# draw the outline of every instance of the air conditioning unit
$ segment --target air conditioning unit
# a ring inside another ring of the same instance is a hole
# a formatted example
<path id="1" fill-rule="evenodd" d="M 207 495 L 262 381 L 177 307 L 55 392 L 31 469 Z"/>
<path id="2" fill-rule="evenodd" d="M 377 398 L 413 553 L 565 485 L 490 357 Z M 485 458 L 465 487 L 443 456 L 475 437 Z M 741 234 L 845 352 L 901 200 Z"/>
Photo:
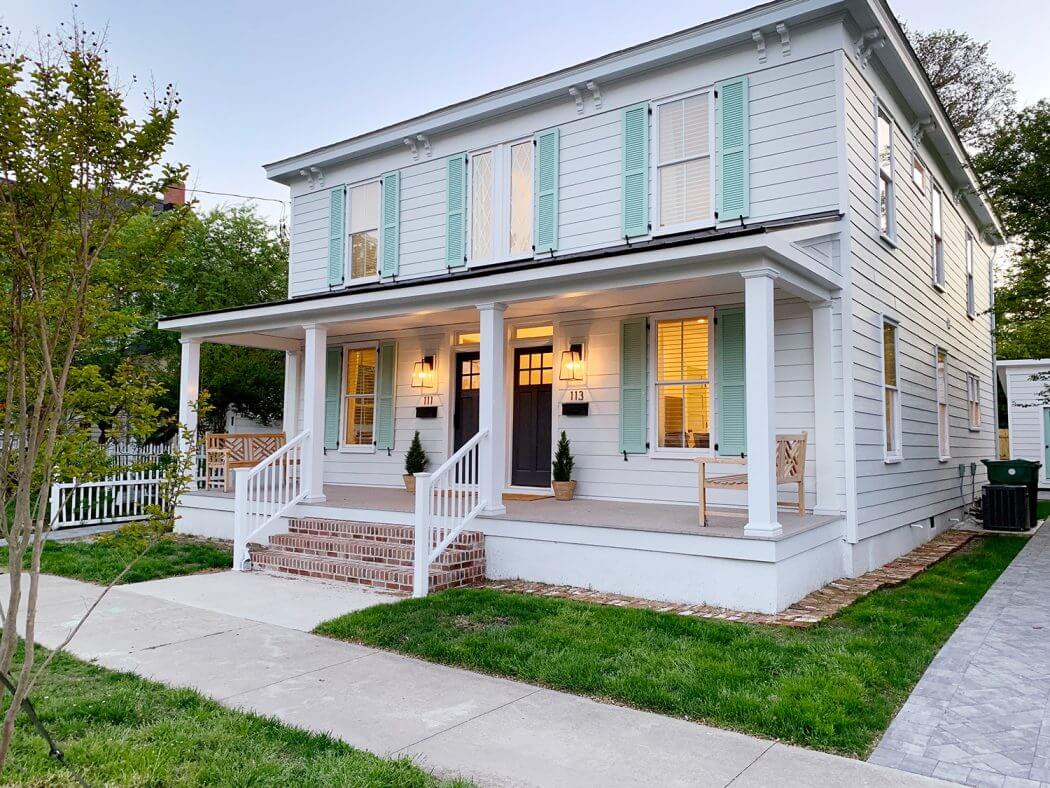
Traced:
<path id="1" fill-rule="evenodd" d="M 989 530 L 1022 532 L 1030 529 L 1028 489 L 1024 486 L 1016 485 L 984 485 L 983 490 L 983 502 L 982 507 L 984 528 Z"/>

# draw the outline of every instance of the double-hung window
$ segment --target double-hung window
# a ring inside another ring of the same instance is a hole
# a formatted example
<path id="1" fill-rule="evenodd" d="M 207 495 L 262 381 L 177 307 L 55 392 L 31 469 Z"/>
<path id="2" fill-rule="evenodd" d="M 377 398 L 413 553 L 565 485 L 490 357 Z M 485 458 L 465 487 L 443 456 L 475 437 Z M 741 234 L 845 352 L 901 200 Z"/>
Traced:
<path id="1" fill-rule="evenodd" d="M 968 416 L 969 428 L 972 431 L 977 431 L 981 429 L 982 423 L 980 388 L 980 379 L 975 375 L 971 373 L 967 373 L 966 381 L 967 385 Z"/>
<path id="2" fill-rule="evenodd" d="M 522 256 L 531 255 L 533 242 L 533 170 L 534 148 L 532 140 L 523 140 L 472 153 L 469 158 L 470 233 L 469 256 L 471 262 L 482 263 Z"/>
<path id="3" fill-rule="evenodd" d="M 928 177 L 925 166 L 919 158 L 917 154 L 913 154 L 912 161 L 912 179 L 914 184 L 921 193 L 925 193 L 927 188 L 927 183 Z"/>
<path id="4" fill-rule="evenodd" d="M 965 237 L 966 292 L 966 297 L 967 315 L 972 318 L 976 317 L 975 296 L 974 267 L 974 238 L 968 230 Z"/>
<path id="5" fill-rule="evenodd" d="M 876 121 L 877 131 L 878 188 L 879 233 L 891 242 L 895 240 L 896 232 L 894 170 L 895 165 L 894 158 L 893 131 L 892 122 L 881 106 L 877 111 Z"/>
<path id="6" fill-rule="evenodd" d="M 658 103 L 655 108 L 658 144 L 656 150 L 657 227 L 666 232 L 714 223 L 713 192 L 713 116 L 710 90 L 699 93 Z"/>
<path id="7" fill-rule="evenodd" d="M 948 405 L 948 374 L 947 369 L 948 357 L 947 352 L 938 346 L 935 350 L 935 365 L 938 441 L 938 452 L 940 460 L 947 460 L 950 456 L 950 429 Z"/>
<path id="8" fill-rule="evenodd" d="M 377 180 L 349 188 L 349 225 L 350 279 L 363 279 L 377 276 L 377 261 L 379 237 L 380 185 Z"/>
<path id="9" fill-rule="evenodd" d="M 655 344 L 656 366 L 655 384 L 657 407 L 657 446 L 662 449 L 708 449 L 711 445 L 711 398 L 710 394 L 711 330 L 712 318 L 710 312 L 688 316 L 657 320 Z"/>
<path id="10" fill-rule="evenodd" d="M 932 212 L 932 278 L 934 286 L 943 290 L 945 285 L 944 249 L 943 230 L 943 193 L 934 185 L 931 196 Z"/>
<path id="11" fill-rule="evenodd" d="M 344 437 L 343 446 L 347 447 L 362 446 L 372 446 L 374 441 L 375 404 L 377 369 L 377 347 L 368 347 L 348 348 L 345 353 L 343 428 Z"/>
<path id="12" fill-rule="evenodd" d="M 884 423 L 884 456 L 887 463 L 902 459 L 899 375 L 898 350 L 898 324 L 885 318 L 882 327 Z"/>

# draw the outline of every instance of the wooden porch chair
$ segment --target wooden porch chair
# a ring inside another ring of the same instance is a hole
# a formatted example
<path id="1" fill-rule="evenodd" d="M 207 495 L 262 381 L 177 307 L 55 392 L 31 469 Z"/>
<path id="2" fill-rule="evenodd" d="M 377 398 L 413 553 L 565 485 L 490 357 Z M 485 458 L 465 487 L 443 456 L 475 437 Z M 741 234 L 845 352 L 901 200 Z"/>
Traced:
<path id="1" fill-rule="evenodd" d="M 236 434 L 232 433 L 207 433 L 205 437 L 205 459 L 206 463 L 205 476 L 207 488 L 230 491 L 233 480 L 233 470 L 237 468 L 251 468 L 284 445 L 287 436 L 283 433 Z"/>
<path id="2" fill-rule="evenodd" d="M 795 435 L 776 435 L 776 485 L 793 484 L 797 485 L 798 503 L 778 501 L 778 506 L 797 507 L 799 515 L 805 515 L 805 483 L 804 479 L 807 443 L 807 432 Z M 699 524 L 706 527 L 707 489 L 747 490 L 748 481 L 746 472 L 726 475 L 710 478 L 706 477 L 706 465 L 746 465 L 747 461 L 746 457 L 696 457 L 699 470 Z"/>

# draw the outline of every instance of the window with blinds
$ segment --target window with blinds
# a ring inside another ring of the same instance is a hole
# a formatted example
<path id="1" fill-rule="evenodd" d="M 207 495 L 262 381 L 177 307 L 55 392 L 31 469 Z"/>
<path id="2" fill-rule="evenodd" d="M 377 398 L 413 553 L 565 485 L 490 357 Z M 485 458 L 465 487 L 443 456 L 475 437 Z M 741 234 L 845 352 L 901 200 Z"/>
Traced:
<path id="1" fill-rule="evenodd" d="M 656 334 L 656 397 L 658 408 L 657 420 L 658 446 L 662 448 L 691 449 L 708 449 L 711 444 L 710 426 L 711 410 L 710 386 L 711 322 L 709 316 L 692 316 L 679 319 L 658 320 Z"/>
<path id="2" fill-rule="evenodd" d="M 713 221 L 712 194 L 712 116 L 709 92 L 657 104 L 657 205 L 659 226 L 664 228 L 694 225 Z"/>
<path id="3" fill-rule="evenodd" d="M 950 458 L 950 430 L 948 404 L 947 352 L 941 348 L 935 348 L 936 368 L 936 386 L 939 459 L 945 460 Z"/>
<path id="4" fill-rule="evenodd" d="M 351 278 L 356 279 L 377 276 L 380 186 L 378 180 L 369 183 L 352 187 L 349 191 L 349 235 L 351 254 Z"/>
<path id="5" fill-rule="evenodd" d="M 372 446 L 374 439 L 375 403 L 377 363 L 377 349 L 373 347 L 349 348 L 346 353 L 344 398 L 344 446 Z"/>
<path id="6" fill-rule="evenodd" d="M 898 325 L 884 319 L 882 330 L 883 354 L 884 422 L 884 455 L 887 462 L 896 461 L 902 459 L 901 433 L 902 429 L 901 425 L 898 350 Z"/>

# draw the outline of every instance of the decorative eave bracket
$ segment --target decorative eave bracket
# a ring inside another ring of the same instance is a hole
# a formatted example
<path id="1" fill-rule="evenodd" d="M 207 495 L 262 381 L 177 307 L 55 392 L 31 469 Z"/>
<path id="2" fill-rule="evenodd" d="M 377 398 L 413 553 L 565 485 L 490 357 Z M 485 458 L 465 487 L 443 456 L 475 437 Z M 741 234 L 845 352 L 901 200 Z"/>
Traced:
<path id="1" fill-rule="evenodd" d="M 862 33 L 855 43 L 855 53 L 859 60 L 862 68 L 866 68 L 874 49 L 885 47 L 887 40 L 884 33 L 878 28 L 873 28 Z"/>

